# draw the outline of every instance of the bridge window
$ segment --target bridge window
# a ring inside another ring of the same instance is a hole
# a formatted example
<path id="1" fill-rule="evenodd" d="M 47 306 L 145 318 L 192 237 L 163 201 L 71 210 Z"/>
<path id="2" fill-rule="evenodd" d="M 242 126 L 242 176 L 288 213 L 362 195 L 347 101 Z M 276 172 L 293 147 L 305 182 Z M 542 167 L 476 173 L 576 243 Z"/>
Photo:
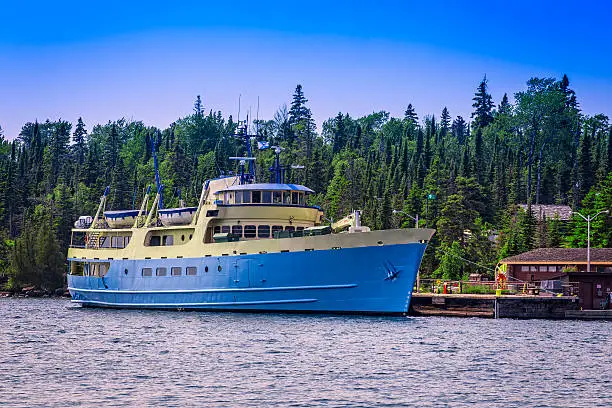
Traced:
<path id="1" fill-rule="evenodd" d="M 221 226 L 221 232 L 224 233 L 230 233 L 230 226 L 226 225 L 222 225 L 224 226 Z"/>
<path id="2" fill-rule="evenodd" d="M 148 277 L 152 276 L 152 268 L 142 268 L 142 276 L 144 277 Z"/>
<path id="3" fill-rule="evenodd" d="M 158 267 L 156 270 L 156 276 L 166 276 L 167 274 L 167 268 L 165 267 Z"/>
<path id="4" fill-rule="evenodd" d="M 235 203 L 237 204 L 241 204 L 242 202 L 242 198 L 243 196 L 241 191 L 237 191 L 235 194 Z"/>
<path id="5" fill-rule="evenodd" d="M 282 204 L 282 192 L 278 191 L 274 191 L 272 195 L 273 203 L 276 204 Z"/>
<path id="6" fill-rule="evenodd" d="M 278 225 L 274 225 L 273 227 L 272 225 L 272 234 L 274 237 L 274 233 L 280 231 L 284 230 L 283 229 L 283 226 Z"/>
<path id="7" fill-rule="evenodd" d="M 236 235 L 240 237 L 242 237 L 242 225 L 233 225 L 232 228 L 232 234 Z"/>
<path id="8" fill-rule="evenodd" d="M 243 203 L 247 204 L 250 203 L 251 203 L 251 191 L 243 191 Z"/>
<path id="9" fill-rule="evenodd" d="M 219 226 L 215 226 L 214 229 L 214 234 L 217 234 L 221 232 L 221 227 Z"/>
<path id="10" fill-rule="evenodd" d="M 295 192 L 292 192 L 292 203 L 293 205 L 297 205 L 299 202 L 299 198 L 298 200 L 299 193 Z"/>
<path id="11" fill-rule="evenodd" d="M 286 226 L 285 229 L 285 231 L 289 231 L 291 232 L 295 231 L 295 227 L 291 226 Z"/>
<path id="12" fill-rule="evenodd" d="M 261 238 L 269 238 L 270 236 L 270 226 L 268 225 L 259 225 L 258 230 L 258 237 Z"/>
<path id="13" fill-rule="evenodd" d="M 152 237 L 151 235 L 149 246 L 160 246 L 161 238 L 162 237 L 153 235 Z"/>
<path id="14" fill-rule="evenodd" d="M 173 244 L 173 235 L 164 235 L 163 238 L 163 245 L 166 246 L 172 246 Z"/>
<path id="15" fill-rule="evenodd" d="M 197 268 L 192 266 L 190 267 L 186 267 L 186 275 L 190 276 L 194 276 L 197 275 Z"/>
<path id="16" fill-rule="evenodd" d="M 263 191 L 262 194 L 262 203 L 267 203 L 265 204 L 271 203 L 272 197 L 272 193 L 269 191 Z"/>
<path id="17" fill-rule="evenodd" d="M 181 267 L 172 267 L 171 270 L 171 275 L 174 276 L 180 276 L 182 272 Z"/>
<path id="18" fill-rule="evenodd" d="M 256 236 L 256 226 L 254 225 L 245 225 L 244 228 L 244 237 L 247 238 L 255 238 Z"/>
<path id="19" fill-rule="evenodd" d="M 252 203 L 261 203 L 261 191 L 252 191 Z"/>
<path id="20" fill-rule="evenodd" d="M 289 205 L 291 204 L 291 192 L 284 192 L 284 204 Z"/>

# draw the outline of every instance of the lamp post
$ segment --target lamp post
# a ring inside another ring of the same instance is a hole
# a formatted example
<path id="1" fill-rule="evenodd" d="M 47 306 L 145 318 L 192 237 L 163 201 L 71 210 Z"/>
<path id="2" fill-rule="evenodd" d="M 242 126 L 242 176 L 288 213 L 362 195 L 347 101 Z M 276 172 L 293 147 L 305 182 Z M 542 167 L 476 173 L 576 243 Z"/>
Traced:
<path id="1" fill-rule="evenodd" d="M 587 221 L 587 272 L 591 272 L 590 263 L 590 222 L 595 219 L 598 215 L 603 214 L 609 214 L 609 210 L 605 210 L 599 212 L 594 215 L 590 215 L 584 216 L 578 212 L 574 213 L 578 215 L 586 221 Z"/>
<path id="2" fill-rule="evenodd" d="M 415 221 L 415 228 L 419 228 L 419 216 L 417 213 L 415 217 L 414 217 L 402 211 L 398 210 L 393 210 L 392 213 L 395 214 L 401 214 Z"/>

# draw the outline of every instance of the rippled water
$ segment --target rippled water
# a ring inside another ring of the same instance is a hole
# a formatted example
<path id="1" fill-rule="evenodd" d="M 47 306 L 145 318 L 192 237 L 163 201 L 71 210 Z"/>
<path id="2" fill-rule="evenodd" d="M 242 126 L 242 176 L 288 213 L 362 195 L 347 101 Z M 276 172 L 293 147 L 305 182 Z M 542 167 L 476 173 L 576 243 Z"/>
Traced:
<path id="1" fill-rule="evenodd" d="M 0 304 L 0 405 L 5 406 L 312 406 L 542 406 L 610 406 L 612 398 L 612 322 L 494 320 L 451 318 L 413 318 L 135 311 L 79 308 L 62 299 L 1 299 Z"/>

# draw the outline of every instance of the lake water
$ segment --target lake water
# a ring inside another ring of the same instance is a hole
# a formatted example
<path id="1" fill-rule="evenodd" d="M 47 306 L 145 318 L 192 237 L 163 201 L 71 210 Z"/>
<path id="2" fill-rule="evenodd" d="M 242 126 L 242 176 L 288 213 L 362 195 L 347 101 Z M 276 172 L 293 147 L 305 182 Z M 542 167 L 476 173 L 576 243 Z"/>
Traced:
<path id="1" fill-rule="evenodd" d="M 357 406 L 378 407 L 404 406 L 603 407 L 612 406 L 612 322 L 442 318 L 413 318 L 143 311 L 88 309 L 73 306 L 66 299 L 0 299 L 0 406 L 37 406 L 44 407 L 85 406 L 204 406 L 225 407 L 242 406 L 265 407 Z"/>

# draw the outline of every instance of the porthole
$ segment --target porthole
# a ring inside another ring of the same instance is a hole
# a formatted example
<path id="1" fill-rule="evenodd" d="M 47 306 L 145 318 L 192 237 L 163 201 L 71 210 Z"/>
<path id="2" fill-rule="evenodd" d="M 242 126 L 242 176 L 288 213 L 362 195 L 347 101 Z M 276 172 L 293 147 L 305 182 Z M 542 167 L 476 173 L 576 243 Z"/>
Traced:
<path id="1" fill-rule="evenodd" d="M 193 239 L 192 238 L 192 234 L 189 235 L 189 240 Z"/>
<path id="2" fill-rule="evenodd" d="M 208 266 L 205 266 L 205 269 L 204 269 L 206 273 L 210 270 L 209 269 Z"/>
<path id="3" fill-rule="evenodd" d="M 218 265 L 218 271 L 221 272 L 222 270 L 222 266 L 220 265 Z"/>
<path id="4" fill-rule="evenodd" d="M 128 269 L 124 269 L 124 274 L 127 275 L 128 275 Z"/>
<path id="5" fill-rule="evenodd" d="M 181 241 L 184 241 L 185 239 L 185 235 L 181 235 Z"/>

